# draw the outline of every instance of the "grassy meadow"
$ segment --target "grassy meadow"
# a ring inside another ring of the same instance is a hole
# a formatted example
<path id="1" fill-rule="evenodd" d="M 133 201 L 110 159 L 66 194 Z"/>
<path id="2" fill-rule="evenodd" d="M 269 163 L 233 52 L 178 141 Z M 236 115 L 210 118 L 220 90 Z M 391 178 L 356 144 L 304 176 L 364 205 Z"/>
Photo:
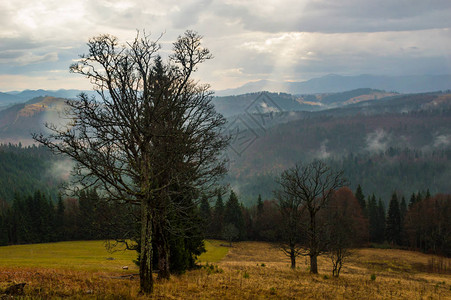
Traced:
<path id="1" fill-rule="evenodd" d="M 289 259 L 272 244 L 257 242 L 244 242 L 236 243 L 230 248 L 221 246 L 221 241 L 206 241 L 207 252 L 199 258 L 202 268 L 171 277 L 169 281 L 156 282 L 153 298 L 158 299 L 451 299 L 451 260 L 415 252 L 387 249 L 356 249 L 345 265 L 339 278 L 331 278 L 331 263 L 326 256 L 319 258 L 319 275 L 309 274 L 307 258 L 299 257 L 297 270 L 290 270 Z M 136 256 L 134 252 L 125 251 L 107 252 L 102 241 L 82 241 L 0 247 L 0 296 L 7 287 L 15 283 L 26 283 L 23 297 L 31 298 L 127 299 L 146 298 L 139 294 L 139 280 L 137 274 L 137 268 L 132 261 Z M 435 268 L 436 263 L 446 268 Z M 123 270 L 122 266 L 129 266 L 128 270 Z"/>

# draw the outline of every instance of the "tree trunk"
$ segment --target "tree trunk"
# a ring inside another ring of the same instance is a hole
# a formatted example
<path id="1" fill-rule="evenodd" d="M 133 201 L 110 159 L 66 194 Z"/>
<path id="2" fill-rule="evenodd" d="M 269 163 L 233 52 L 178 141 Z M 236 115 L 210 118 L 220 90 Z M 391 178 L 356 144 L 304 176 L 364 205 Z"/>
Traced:
<path id="1" fill-rule="evenodd" d="M 317 262 L 318 250 L 319 247 L 318 242 L 318 238 L 316 229 L 316 214 L 312 209 L 310 212 L 310 229 L 309 227 L 310 235 L 309 240 L 310 264 L 310 273 L 314 274 L 318 274 Z"/>
<path id="2" fill-rule="evenodd" d="M 291 263 L 291 269 L 295 269 L 296 267 L 296 257 L 294 249 L 291 249 L 290 255 Z"/>
<path id="3" fill-rule="evenodd" d="M 311 255 L 310 258 L 310 273 L 314 274 L 318 274 L 317 259 L 317 255 Z"/>
<path id="4" fill-rule="evenodd" d="M 155 241 L 157 245 L 158 253 L 158 268 L 159 270 L 158 275 L 158 279 L 170 279 L 169 252 L 169 246 L 165 237 L 164 230 L 160 221 L 159 223 L 157 217 L 154 217 L 155 223 L 155 228 L 154 226 L 155 234 Z"/>
<path id="5" fill-rule="evenodd" d="M 146 199 L 141 202 L 141 238 L 140 261 L 140 288 L 142 293 L 149 294 L 153 292 L 152 264 L 152 217 L 150 209 L 149 201 Z"/>

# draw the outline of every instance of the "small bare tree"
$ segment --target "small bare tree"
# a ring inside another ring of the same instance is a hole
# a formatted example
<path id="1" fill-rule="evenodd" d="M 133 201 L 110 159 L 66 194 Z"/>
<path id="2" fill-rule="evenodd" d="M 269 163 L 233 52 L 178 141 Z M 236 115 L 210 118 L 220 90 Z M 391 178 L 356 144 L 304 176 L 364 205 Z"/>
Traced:
<path id="1" fill-rule="evenodd" d="M 328 204 L 324 209 L 320 217 L 327 227 L 325 237 L 327 244 L 328 255 L 332 263 L 332 275 L 338 278 L 343 265 L 348 257 L 352 255 L 351 248 L 357 245 L 360 245 L 366 242 L 368 238 L 368 226 L 367 221 L 363 216 L 362 208 L 357 199 L 349 188 L 343 187 L 333 194 Z"/>
<path id="2" fill-rule="evenodd" d="M 318 212 L 326 206 L 334 191 L 345 184 L 342 171 L 332 171 L 326 164 L 321 161 L 315 161 L 307 165 L 296 164 L 293 168 L 287 170 L 282 173 L 279 183 L 284 196 L 286 200 L 292 199 L 300 209 L 303 214 L 296 214 L 299 223 L 304 214 L 306 222 L 304 231 L 306 237 L 302 244 L 301 251 L 297 251 L 302 255 L 310 257 L 310 273 L 318 274 L 317 257 L 326 250 L 326 245 L 327 241 L 323 237 L 325 226 L 319 222 L 318 216 Z"/>
<path id="3" fill-rule="evenodd" d="M 302 200 L 286 193 L 288 186 L 292 183 L 287 177 L 287 173 L 283 172 L 278 182 L 283 188 L 274 192 L 276 200 L 278 201 L 278 207 L 282 217 L 279 226 L 282 243 L 280 243 L 280 248 L 284 254 L 290 257 L 291 265 L 292 270 L 296 268 L 296 259 L 302 252 L 302 247 L 300 244 L 302 213 L 301 207 L 302 205 Z"/>

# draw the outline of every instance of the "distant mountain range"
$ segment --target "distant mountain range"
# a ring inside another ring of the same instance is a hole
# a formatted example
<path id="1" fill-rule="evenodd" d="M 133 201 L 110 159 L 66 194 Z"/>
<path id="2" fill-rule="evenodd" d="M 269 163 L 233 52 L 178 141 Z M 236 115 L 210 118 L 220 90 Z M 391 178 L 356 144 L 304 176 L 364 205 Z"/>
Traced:
<path id="1" fill-rule="evenodd" d="M 287 93 L 273 93 L 269 92 L 249 93 L 241 95 L 216 97 L 213 100 L 217 110 L 225 116 L 228 117 L 241 114 L 273 112 L 306 111 L 316 111 L 340 107 L 365 101 L 380 100 L 390 97 L 400 96 L 396 93 L 366 88 L 358 89 L 344 92 L 312 94 L 295 96 Z"/>
<path id="2" fill-rule="evenodd" d="M 331 74 L 320 78 L 316 78 L 301 82 L 283 82 L 263 80 L 247 83 L 238 88 L 216 91 L 217 96 L 237 95 L 262 91 L 281 92 L 289 93 L 294 95 L 324 93 L 331 93 L 342 92 L 362 88 L 367 88 L 398 92 L 399 93 L 417 93 L 437 91 L 442 91 L 451 89 L 451 75 L 423 75 L 401 76 L 384 76 L 370 75 L 344 76 Z"/>
<path id="3" fill-rule="evenodd" d="M 0 109 L 19 103 L 23 103 L 34 98 L 39 97 L 44 97 L 48 96 L 50 97 L 72 99 L 76 99 L 79 94 L 83 92 L 91 96 L 95 96 L 96 92 L 92 91 L 78 90 L 74 89 L 68 90 L 63 89 L 57 90 L 46 90 L 41 89 L 37 90 L 31 90 L 4 92 L 0 92 Z"/>
<path id="4" fill-rule="evenodd" d="M 331 74 L 301 82 L 284 82 L 265 80 L 256 81 L 247 83 L 242 86 L 237 88 L 215 91 L 215 95 L 219 97 L 224 96 L 240 95 L 265 91 L 280 93 L 287 93 L 292 95 L 303 96 L 310 94 L 321 94 L 340 93 L 353 90 L 364 89 L 371 89 L 399 93 L 418 93 L 451 90 L 451 75 L 423 75 L 401 76 L 384 76 L 370 75 L 344 76 Z M 97 96 L 96 92 L 91 90 L 62 89 L 56 90 L 28 90 L 20 91 L 0 92 L 0 110 L 11 105 L 24 102 L 37 97 L 43 97 L 47 96 L 59 98 L 75 99 L 82 92 L 92 96 Z M 302 103 L 308 105 L 298 109 L 306 109 L 310 103 Z"/>

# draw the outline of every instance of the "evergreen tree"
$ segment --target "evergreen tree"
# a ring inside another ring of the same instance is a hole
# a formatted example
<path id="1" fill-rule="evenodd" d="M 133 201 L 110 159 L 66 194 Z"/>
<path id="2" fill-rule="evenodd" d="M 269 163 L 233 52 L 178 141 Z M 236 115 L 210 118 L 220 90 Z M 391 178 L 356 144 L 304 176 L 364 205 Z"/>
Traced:
<path id="1" fill-rule="evenodd" d="M 257 215 L 260 216 L 264 213 L 263 212 L 264 207 L 262 199 L 261 194 L 258 195 L 257 204 Z"/>
<path id="2" fill-rule="evenodd" d="M 78 217 L 78 221 L 81 226 L 80 227 L 79 237 L 78 238 L 86 240 L 91 240 L 96 238 L 97 233 L 95 224 L 96 220 L 95 206 L 98 201 L 98 197 L 95 189 L 82 190 L 79 192 L 78 207 L 79 205 Z"/>
<path id="3" fill-rule="evenodd" d="M 406 200 L 404 196 L 402 196 L 400 206 L 400 232 L 400 243 L 404 245 L 407 241 L 406 239 L 405 224 L 405 219 L 407 212 L 407 207 Z"/>
<path id="4" fill-rule="evenodd" d="M 0 212 L 0 246 L 4 246 L 8 244 L 8 235 L 6 219 L 3 212 L 1 210 Z"/>
<path id="5" fill-rule="evenodd" d="M 412 193 L 409 204 L 409 209 L 411 209 L 413 205 L 417 202 L 416 199 L 415 193 Z"/>
<path id="6" fill-rule="evenodd" d="M 385 231 L 386 227 L 385 225 L 386 223 L 386 214 L 384 205 L 381 198 L 379 198 L 378 203 L 378 222 L 377 237 L 377 241 L 379 242 L 383 242 L 384 240 Z"/>
<path id="7" fill-rule="evenodd" d="M 405 217 L 405 216 L 407 212 L 407 207 L 406 200 L 404 196 L 403 195 L 401 200 L 400 207 L 400 212 L 401 220 L 401 224 L 403 224 Z"/>
<path id="8" fill-rule="evenodd" d="M 369 233 L 370 241 L 373 242 L 380 242 L 379 236 L 378 232 L 380 227 L 378 223 L 380 222 L 378 207 L 374 193 L 368 200 L 368 207 L 367 207 L 369 223 Z"/>
<path id="9" fill-rule="evenodd" d="M 361 187 L 360 184 L 359 184 L 356 190 L 355 195 L 355 196 L 357 199 L 364 214 L 365 216 L 367 212 L 365 197 L 364 195 Z"/>
<path id="10" fill-rule="evenodd" d="M 224 212 L 224 226 L 231 224 L 235 226 L 239 233 L 239 239 L 246 239 L 245 224 L 241 207 L 239 203 L 236 195 L 232 189 L 229 198 L 226 204 Z"/>
<path id="11" fill-rule="evenodd" d="M 417 202 L 415 203 L 422 202 L 423 198 L 423 196 L 421 192 L 420 191 L 417 193 L 416 200 L 415 202 Z"/>
<path id="12" fill-rule="evenodd" d="M 386 223 L 386 237 L 388 242 L 394 244 L 400 244 L 401 240 L 401 215 L 398 198 L 396 194 L 397 193 L 393 193 L 391 200 L 390 200 Z"/>
<path id="13" fill-rule="evenodd" d="M 196 206 L 190 205 L 185 217 L 182 219 L 178 218 L 174 215 L 170 217 L 170 222 L 174 223 L 173 230 L 168 230 L 169 248 L 169 261 L 171 273 L 182 273 L 189 269 L 195 268 L 197 257 L 205 251 L 204 242 L 204 220 Z M 182 196 L 180 201 L 193 202 L 189 197 Z"/>
<path id="14" fill-rule="evenodd" d="M 54 229 L 56 233 L 56 240 L 60 241 L 65 240 L 65 234 L 64 227 L 65 229 L 64 218 L 64 213 L 65 209 L 64 202 L 63 202 L 61 194 L 58 195 L 58 200 L 56 208 L 55 223 L 55 229 Z"/>
<path id="15" fill-rule="evenodd" d="M 212 224 L 212 229 L 214 237 L 218 238 L 222 238 L 222 233 L 224 226 L 224 211 L 225 209 L 224 204 L 222 198 L 221 192 L 219 189 L 217 192 L 217 199 L 215 204 L 213 217 Z"/>
<path id="16" fill-rule="evenodd" d="M 204 231 L 204 235 L 207 237 L 211 237 L 211 228 L 210 226 L 212 221 L 212 217 L 210 205 L 208 199 L 206 195 L 202 195 L 199 210 L 199 212 Z"/>

